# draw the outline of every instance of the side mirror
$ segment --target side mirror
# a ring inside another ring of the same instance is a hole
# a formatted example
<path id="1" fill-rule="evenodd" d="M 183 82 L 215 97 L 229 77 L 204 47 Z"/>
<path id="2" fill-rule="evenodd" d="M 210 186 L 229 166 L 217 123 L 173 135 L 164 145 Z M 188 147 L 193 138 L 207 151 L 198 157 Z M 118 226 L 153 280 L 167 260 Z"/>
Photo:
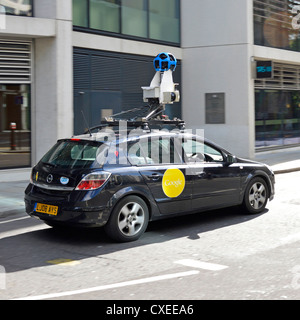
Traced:
<path id="1" fill-rule="evenodd" d="M 229 165 L 233 163 L 234 163 L 238 162 L 236 160 L 236 156 L 235 156 L 231 154 L 227 154 L 226 164 Z"/>

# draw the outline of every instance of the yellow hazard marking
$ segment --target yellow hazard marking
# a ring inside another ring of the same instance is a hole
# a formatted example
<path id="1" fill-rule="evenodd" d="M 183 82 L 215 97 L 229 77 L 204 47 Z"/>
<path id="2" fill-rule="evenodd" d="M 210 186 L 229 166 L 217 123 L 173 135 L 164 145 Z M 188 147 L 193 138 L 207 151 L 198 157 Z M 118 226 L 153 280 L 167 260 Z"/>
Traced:
<path id="1" fill-rule="evenodd" d="M 80 264 L 80 262 L 78 261 L 73 260 L 69 259 L 65 259 L 61 258 L 59 259 L 51 260 L 47 261 L 47 263 L 56 265 L 73 266 Z"/>

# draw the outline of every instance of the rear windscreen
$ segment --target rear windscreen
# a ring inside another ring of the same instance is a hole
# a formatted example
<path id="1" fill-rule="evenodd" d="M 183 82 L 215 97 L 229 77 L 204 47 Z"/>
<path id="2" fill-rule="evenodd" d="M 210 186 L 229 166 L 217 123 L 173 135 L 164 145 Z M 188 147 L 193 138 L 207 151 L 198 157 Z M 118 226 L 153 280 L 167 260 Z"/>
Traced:
<path id="1" fill-rule="evenodd" d="M 66 141 L 60 141 L 52 148 L 46 154 L 41 161 L 46 164 L 55 166 L 55 167 L 78 168 L 99 168 L 103 166 L 107 153 L 108 146 L 104 144 L 98 142 L 79 140 L 81 141 L 77 141 L 70 140 Z"/>

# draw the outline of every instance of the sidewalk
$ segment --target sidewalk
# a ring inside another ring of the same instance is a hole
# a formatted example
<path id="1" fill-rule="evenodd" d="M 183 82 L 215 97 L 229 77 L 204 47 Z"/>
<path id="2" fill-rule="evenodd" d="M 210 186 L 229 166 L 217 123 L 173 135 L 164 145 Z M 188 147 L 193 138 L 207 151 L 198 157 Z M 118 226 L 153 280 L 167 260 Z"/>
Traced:
<path id="1" fill-rule="evenodd" d="M 275 174 L 286 173 L 296 171 L 300 171 L 300 147 L 293 148 L 288 148 L 276 150 L 261 152 L 256 153 L 255 157 L 255 161 L 261 162 L 271 166 Z"/>
<path id="2" fill-rule="evenodd" d="M 10 215 L 25 213 L 24 198 L 24 191 L 27 186 L 29 182 L 31 168 L 23 169 L 6 170 L 0 171 L 0 219 Z"/>
<path id="3" fill-rule="evenodd" d="M 18 169 L 14 170 L 0 171 L 0 219 L 10 215 L 19 214 L 25 214 L 24 201 L 23 202 L 24 195 L 24 191 L 29 182 L 29 178 L 31 170 L 29 167 L 26 169 Z M 276 174 L 286 173 L 296 171 L 300 171 L 300 146 L 295 148 L 283 149 L 256 153 L 255 160 L 269 165 Z"/>

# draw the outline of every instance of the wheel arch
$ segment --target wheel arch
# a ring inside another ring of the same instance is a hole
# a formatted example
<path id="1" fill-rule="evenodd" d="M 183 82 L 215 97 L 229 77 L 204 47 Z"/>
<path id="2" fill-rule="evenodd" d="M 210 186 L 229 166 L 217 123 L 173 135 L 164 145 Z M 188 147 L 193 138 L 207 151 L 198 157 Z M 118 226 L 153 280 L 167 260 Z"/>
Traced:
<path id="1" fill-rule="evenodd" d="M 120 190 L 114 194 L 110 201 L 110 206 L 109 204 L 110 209 L 110 213 L 111 213 L 119 202 L 128 196 L 136 196 L 140 198 L 144 201 L 148 208 L 149 212 L 149 221 L 151 221 L 154 215 L 155 216 L 160 215 L 158 208 L 150 192 L 145 192 L 145 190 L 143 189 L 127 188 Z"/>
<path id="2" fill-rule="evenodd" d="M 242 199 L 244 198 L 245 192 L 248 185 L 254 178 L 262 178 L 266 183 L 268 188 L 267 193 L 268 191 L 268 198 L 272 197 L 271 196 L 272 190 L 272 184 L 268 175 L 264 171 L 260 170 L 257 171 L 253 172 L 252 172 L 248 175 L 243 186 L 243 195 Z"/>

